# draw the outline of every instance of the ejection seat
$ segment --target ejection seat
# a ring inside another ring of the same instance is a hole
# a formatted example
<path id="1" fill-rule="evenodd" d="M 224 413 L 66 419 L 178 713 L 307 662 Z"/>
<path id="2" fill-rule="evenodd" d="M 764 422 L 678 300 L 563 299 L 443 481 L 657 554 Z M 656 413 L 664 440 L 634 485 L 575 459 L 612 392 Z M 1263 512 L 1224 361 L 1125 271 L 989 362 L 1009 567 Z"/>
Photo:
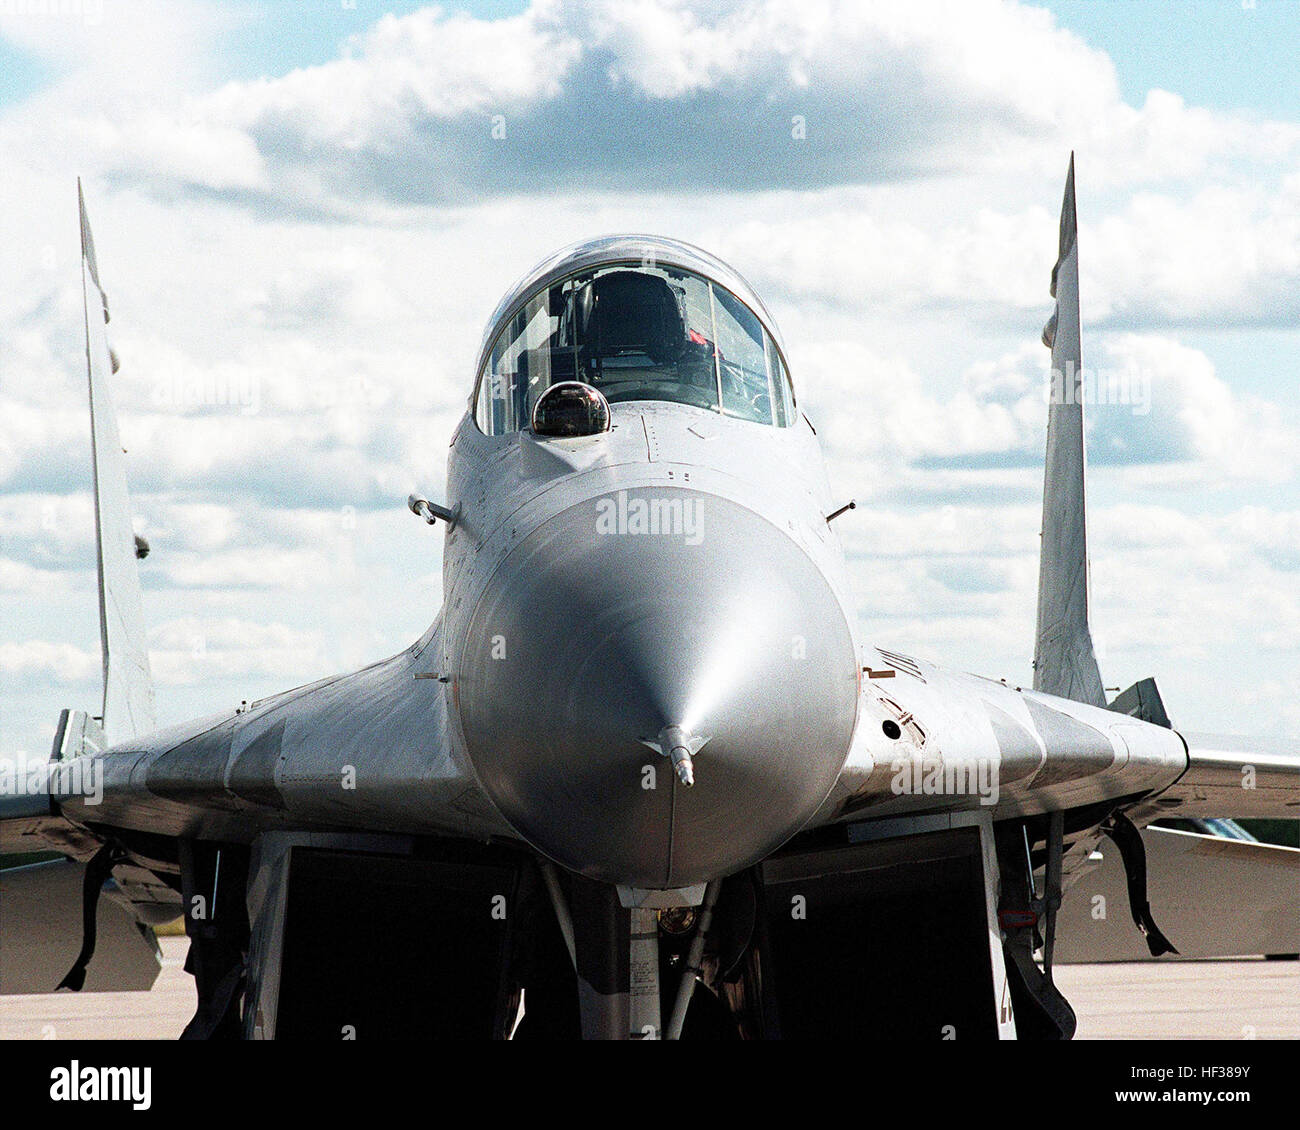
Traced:
<path id="1" fill-rule="evenodd" d="M 687 341 L 684 320 L 675 294 L 667 281 L 660 277 L 631 270 L 600 274 L 580 290 L 575 299 L 580 361 L 585 371 L 597 376 L 603 360 L 620 355 L 643 354 L 655 365 L 668 365 L 678 361 Z"/>

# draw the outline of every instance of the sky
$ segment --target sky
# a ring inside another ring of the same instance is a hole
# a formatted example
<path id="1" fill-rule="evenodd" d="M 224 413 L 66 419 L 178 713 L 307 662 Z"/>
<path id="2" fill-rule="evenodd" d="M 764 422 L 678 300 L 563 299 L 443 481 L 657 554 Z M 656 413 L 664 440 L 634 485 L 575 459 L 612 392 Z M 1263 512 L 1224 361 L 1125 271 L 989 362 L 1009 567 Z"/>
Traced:
<path id="1" fill-rule="evenodd" d="M 1300 9 L 1292 0 L 881 3 L 775 0 L 730 5 L 644 0 L 423 5 L 344 0 L 221 3 L 196 0 L 0 0 L 0 755 L 44 753 L 62 707 L 98 710 L 100 673 L 75 184 L 83 177 L 121 370 L 114 390 L 138 528 L 154 549 L 141 568 L 160 723 L 206 714 L 397 652 L 423 632 L 440 605 L 440 537 L 404 509 L 411 489 L 439 489 L 486 317 L 513 281 L 559 245 L 614 231 L 649 231 L 693 242 L 727 259 L 765 298 L 784 334 L 800 407 L 818 428 L 836 490 L 860 505 L 840 522 L 865 641 L 1019 684 L 1031 680 L 1048 357 L 1041 343 L 1065 169 L 1076 153 L 1085 362 L 1115 394 L 1088 406 L 1092 619 L 1107 687 L 1154 675 L 1177 727 L 1250 736 L 1300 735 L 1300 429 L 1293 406 L 1300 361 Z"/>

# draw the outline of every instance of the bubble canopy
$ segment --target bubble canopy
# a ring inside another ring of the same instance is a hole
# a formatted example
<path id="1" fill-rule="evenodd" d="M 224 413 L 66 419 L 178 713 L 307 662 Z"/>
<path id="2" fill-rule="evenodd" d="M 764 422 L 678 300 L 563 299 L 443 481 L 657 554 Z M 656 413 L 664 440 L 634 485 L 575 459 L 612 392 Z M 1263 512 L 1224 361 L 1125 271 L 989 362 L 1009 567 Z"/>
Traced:
<path id="1" fill-rule="evenodd" d="M 795 421 L 794 397 L 780 344 L 769 314 L 745 282 L 721 261 L 688 244 L 652 237 L 611 237 L 568 248 L 540 264 L 500 303 L 483 341 L 473 405 L 476 423 L 485 434 L 504 435 L 527 427 L 539 397 L 556 383 L 580 381 L 599 390 L 610 403 L 652 400 L 680 403 L 769 426 L 791 426 Z"/>

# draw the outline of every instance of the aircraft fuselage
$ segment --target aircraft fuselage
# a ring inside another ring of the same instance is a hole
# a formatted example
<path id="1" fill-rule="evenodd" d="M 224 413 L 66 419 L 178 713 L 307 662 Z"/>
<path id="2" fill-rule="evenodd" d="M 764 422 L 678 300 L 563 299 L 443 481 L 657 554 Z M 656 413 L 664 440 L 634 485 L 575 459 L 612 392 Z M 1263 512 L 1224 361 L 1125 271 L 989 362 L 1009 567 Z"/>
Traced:
<path id="1" fill-rule="evenodd" d="M 842 552 L 825 519 L 832 507 L 815 438 L 806 422 L 778 429 L 676 403 L 615 403 L 610 431 L 574 439 L 544 439 L 527 432 L 485 437 L 468 417 L 455 434 L 449 469 L 449 492 L 464 508 L 465 519 L 448 534 L 445 558 L 444 670 L 453 673 L 451 718 L 481 785 L 508 821 L 538 849 L 587 876 L 639 887 L 681 887 L 739 869 L 778 847 L 811 817 L 831 789 L 849 752 L 857 710 L 860 671 Z M 677 780 L 669 761 L 644 744 L 671 725 L 702 739 L 691 787 Z"/>

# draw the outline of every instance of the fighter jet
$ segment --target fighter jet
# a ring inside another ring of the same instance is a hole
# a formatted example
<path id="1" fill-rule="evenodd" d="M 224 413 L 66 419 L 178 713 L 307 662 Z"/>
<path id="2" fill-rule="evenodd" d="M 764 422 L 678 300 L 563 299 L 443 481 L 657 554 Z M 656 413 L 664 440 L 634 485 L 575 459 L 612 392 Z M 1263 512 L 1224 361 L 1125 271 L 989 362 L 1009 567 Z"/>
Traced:
<path id="1" fill-rule="evenodd" d="M 796 1038 L 800 1037 L 1069 1038 L 1076 1020 L 1051 977 L 1062 901 L 1105 837 L 1124 860 L 1130 919 L 1154 953 L 1196 948 L 1197 913 L 1182 913 L 1166 938 L 1148 900 L 1142 828 L 1161 817 L 1300 816 L 1300 758 L 1230 741 L 1199 742 L 1173 728 L 1150 679 L 1108 701 L 1090 637 L 1077 232 L 1072 158 L 1051 290 L 1057 306 L 1044 334 L 1055 382 L 1048 412 L 1038 617 L 1032 689 L 947 669 L 879 643 L 855 615 L 839 528 L 872 516 L 829 483 L 815 428 L 800 406 L 798 371 L 766 306 L 737 272 L 704 250 L 658 235 L 601 237 L 555 253 L 512 286 L 487 323 L 464 416 L 451 438 L 445 493 L 411 495 L 408 507 L 443 539 L 443 603 L 425 634 L 397 654 L 366 668 L 156 730 L 138 560 L 113 409 L 107 302 L 82 201 L 82 241 L 104 675 L 101 712 L 64 711 L 43 789 L 13 788 L 0 806 L 2 850 L 56 849 L 65 859 L 3 873 L 0 992 L 139 986 L 154 954 L 150 926 L 183 914 L 199 1005 L 185 1038 Z M 1191 902 L 1214 855 L 1180 858 Z M 1251 953 L 1257 923 L 1239 919 L 1234 944 Z M 1221 927 L 1227 907 L 1199 911 Z"/>

